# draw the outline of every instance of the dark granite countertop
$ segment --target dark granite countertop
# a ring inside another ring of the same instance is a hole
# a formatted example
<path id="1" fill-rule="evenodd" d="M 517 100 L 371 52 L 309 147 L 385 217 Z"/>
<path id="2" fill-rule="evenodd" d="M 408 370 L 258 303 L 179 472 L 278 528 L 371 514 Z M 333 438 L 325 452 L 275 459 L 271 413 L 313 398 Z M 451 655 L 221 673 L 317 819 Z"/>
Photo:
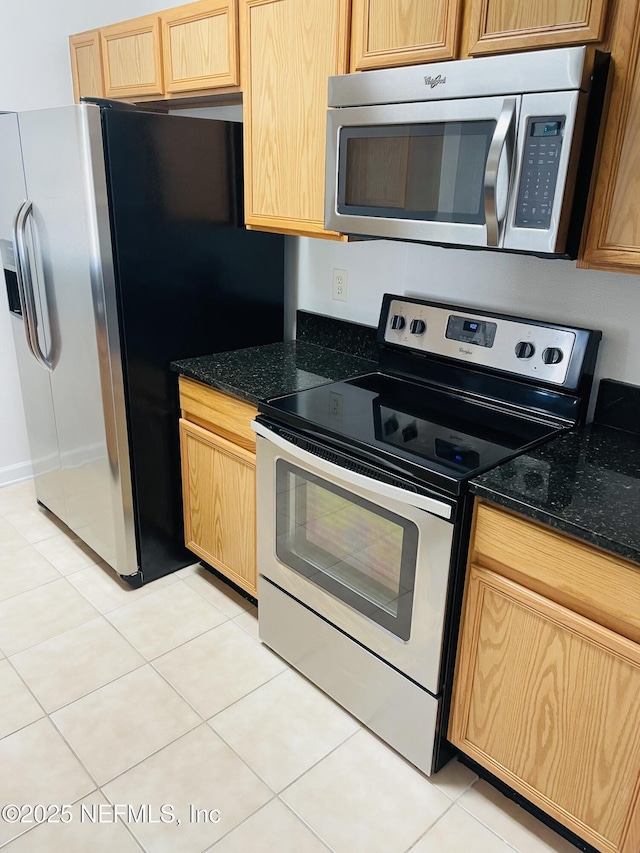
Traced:
<path id="1" fill-rule="evenodd" d="M 377 363 L 371 360 L 324 347 L 316 344 L 298 340 L 294 342 L 283 342 L 215 354 L 173 362 L 171 366 L 174 371 L 232 395 L 256 404 L 259 400 L 294 392 L 329 382 L 341 380 L 376 370 Z"/>
<path id="2" fill-rule="evenodd" d="M 475 478 L 470 485 L 473 493 L 540 522 L 640 564 L 640 435 L 596 423 L 568 432 L 532 451 Z"/>

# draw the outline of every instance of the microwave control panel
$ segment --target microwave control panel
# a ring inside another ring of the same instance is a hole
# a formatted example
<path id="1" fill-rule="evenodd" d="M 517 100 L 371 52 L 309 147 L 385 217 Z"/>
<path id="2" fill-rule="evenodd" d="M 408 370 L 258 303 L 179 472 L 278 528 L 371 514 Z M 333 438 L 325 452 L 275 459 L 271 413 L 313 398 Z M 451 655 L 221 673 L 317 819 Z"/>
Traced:
<path id="1" fill-rule="evenodd" d="M 522 166 L 515 220 L 515 225 L 519 227 L 546 230 L 550 228 L 553 202 L 558 175 L 565 116 L 536 116 L 528 118 L 525 147 L 522 156 Z"/>

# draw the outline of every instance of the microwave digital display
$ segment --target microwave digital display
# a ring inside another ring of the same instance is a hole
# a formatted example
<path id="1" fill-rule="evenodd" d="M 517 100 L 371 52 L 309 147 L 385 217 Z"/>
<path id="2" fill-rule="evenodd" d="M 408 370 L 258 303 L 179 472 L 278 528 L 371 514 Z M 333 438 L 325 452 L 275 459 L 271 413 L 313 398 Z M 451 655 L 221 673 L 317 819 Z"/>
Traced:
<path id="1" fill-rule="evenodd" d="M 533 122 L 531 128 L 531 136 L 536 137 L 542 137 L 559 136 L 561 124 L 559 121 L 544 121 L 542 122 Z"/>

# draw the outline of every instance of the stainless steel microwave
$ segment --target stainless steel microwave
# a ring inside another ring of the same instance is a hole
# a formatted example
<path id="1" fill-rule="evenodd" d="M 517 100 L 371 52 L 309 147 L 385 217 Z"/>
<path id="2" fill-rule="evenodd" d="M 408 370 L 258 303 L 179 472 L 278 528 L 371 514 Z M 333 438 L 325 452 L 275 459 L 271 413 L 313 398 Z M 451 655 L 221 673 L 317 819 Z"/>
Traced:
<path id="1" fill-rule="evenodd" d="M 585 210 L 606 80 L 609 57 L 582 46 L 358 73 L 329 78 L 325 199 L 325 227 L 345 234 L 571 257 L 576 255 Z"/>

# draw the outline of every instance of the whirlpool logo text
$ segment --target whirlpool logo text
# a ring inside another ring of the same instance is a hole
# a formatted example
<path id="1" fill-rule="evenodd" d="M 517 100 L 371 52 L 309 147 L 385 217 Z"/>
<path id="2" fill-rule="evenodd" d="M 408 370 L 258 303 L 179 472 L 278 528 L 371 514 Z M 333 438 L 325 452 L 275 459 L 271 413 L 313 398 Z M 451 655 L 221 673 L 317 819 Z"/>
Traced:
<path id="1" fill-rule="evenodd" d="M 442 85 L 446 83 L 446 76 L 438 75 L 436 77 L 426 76 L 424 79 L 426 85 L 433 89 L 439 85 Z"/>

